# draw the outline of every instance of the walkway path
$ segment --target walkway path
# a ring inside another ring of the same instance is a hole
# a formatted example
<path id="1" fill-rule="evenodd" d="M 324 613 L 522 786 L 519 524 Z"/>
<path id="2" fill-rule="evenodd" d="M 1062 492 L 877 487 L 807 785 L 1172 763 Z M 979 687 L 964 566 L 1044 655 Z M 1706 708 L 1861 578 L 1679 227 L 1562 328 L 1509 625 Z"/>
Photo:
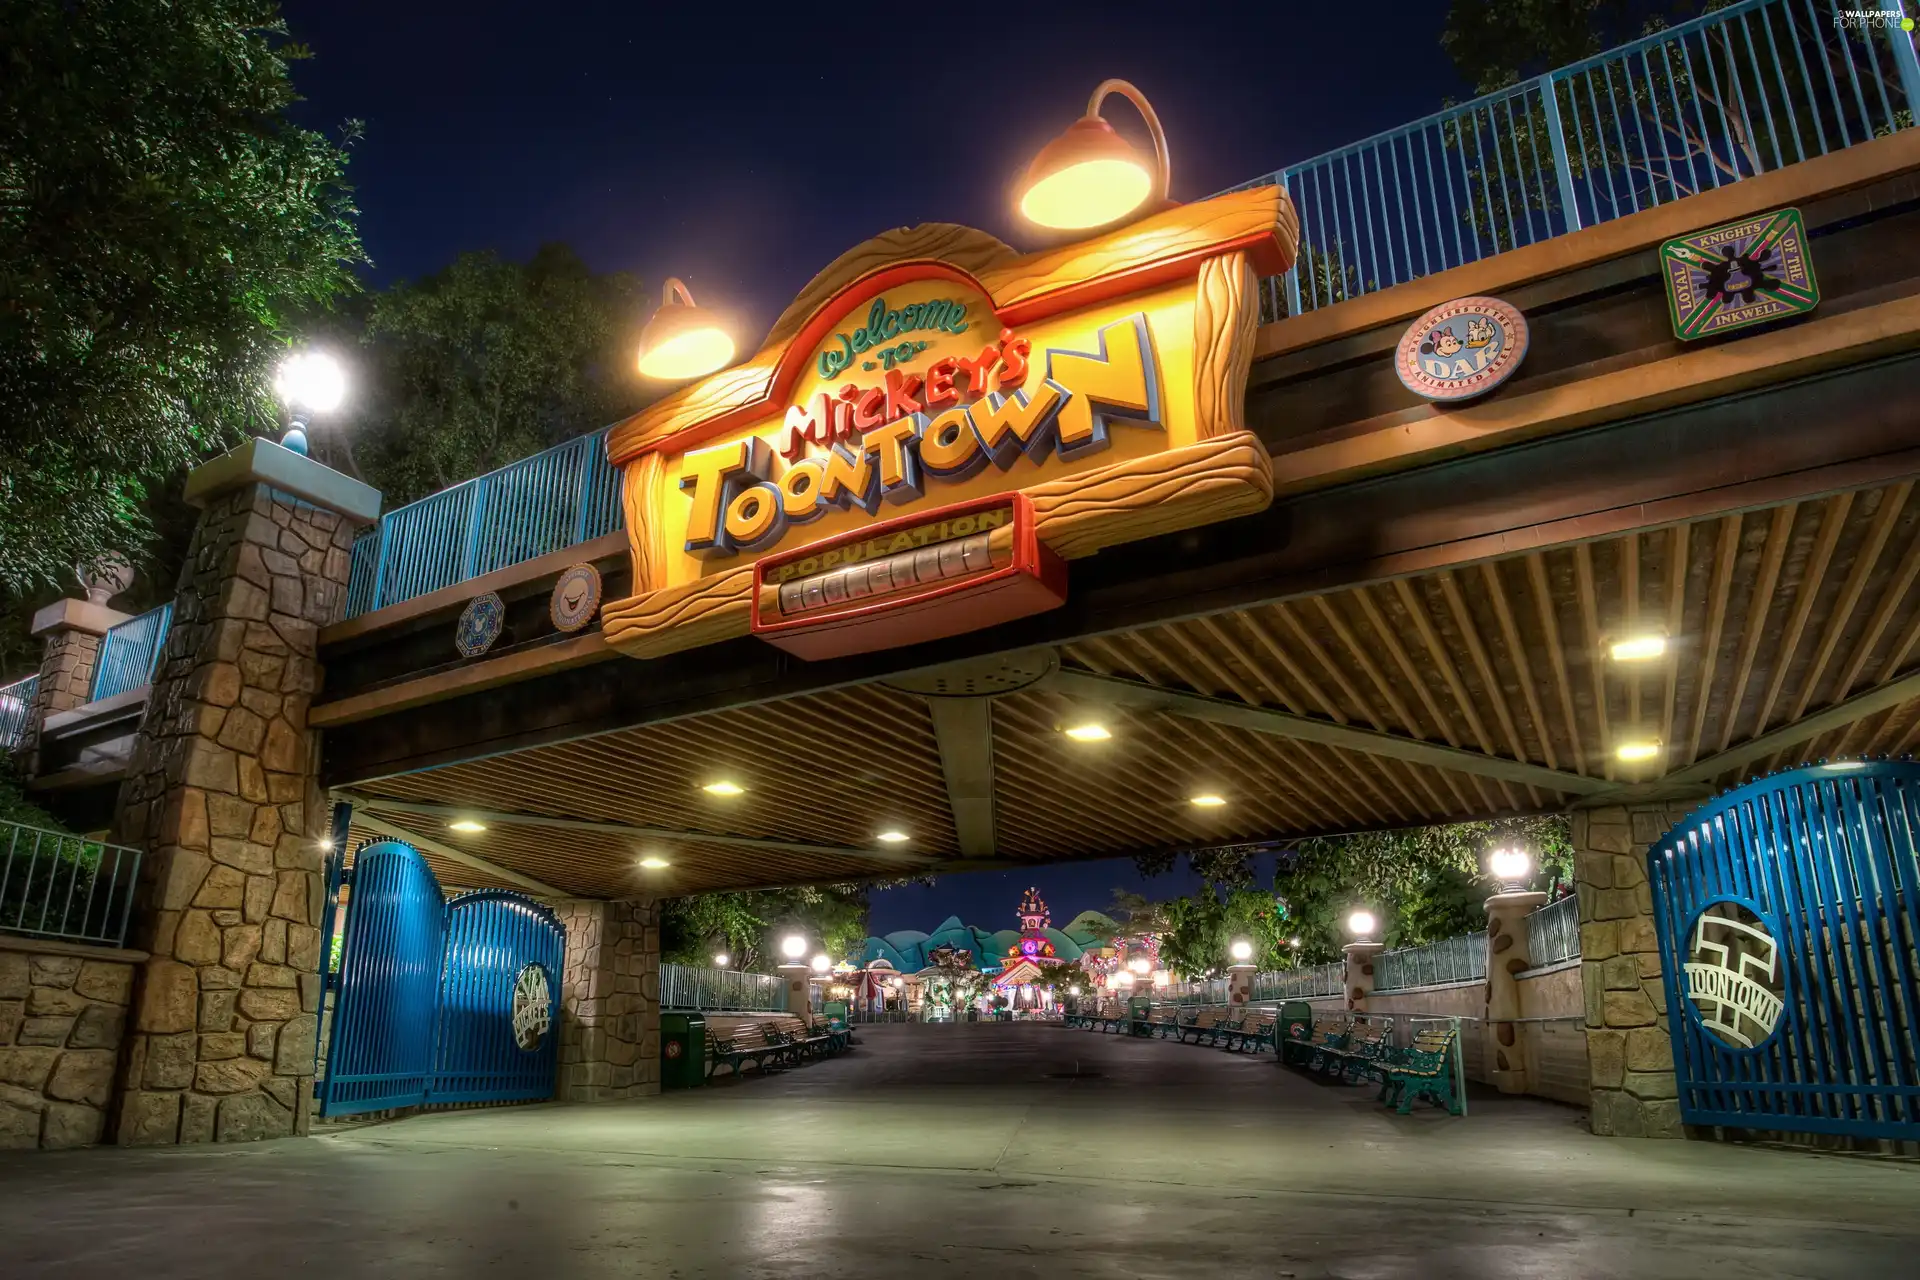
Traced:
<path id="1" fill-rule="evenodd" d="M 0 1234 L 9 1275 L 44 1277 L 427 1276 L 820 1277 L 1338 1277 L 1867 1276 L 1907 1273 L 1920 1249 L 1920 1165 L 1798 1152 L 1590 1137 L 1575 1110 L 1527 1100 L 1477 1099 L 1470 1118 L 1389 1115 L 1362 1089 L 1319 1084 L 1258 1057 L 1032 1025 L 865 1028 L 855 1054 L 788 1073 L 632 1104 L 448 1113 L 244 1148 L 26 1154 L 0 1159 Z"/>

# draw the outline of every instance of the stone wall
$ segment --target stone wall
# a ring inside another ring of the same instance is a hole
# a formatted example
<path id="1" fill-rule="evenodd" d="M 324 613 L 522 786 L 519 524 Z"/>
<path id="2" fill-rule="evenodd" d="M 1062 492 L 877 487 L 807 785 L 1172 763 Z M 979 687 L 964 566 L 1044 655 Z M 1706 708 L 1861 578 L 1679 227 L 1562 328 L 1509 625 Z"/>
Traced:
<path id="1" fill-rule="evenodd" d="M 1592 1093 L 1591 1122 L 1594 1133 L 1622 1136 L 1683 1137 L 1665 991 L 1646 866 L 1647 849 L 1697 805 L 1677 804 L 1598 808 L 1573 814 L 1572 830 L 1581 935 L 1581 974 Z"/>
<path id="2" fill-rule="evenodd" d="M 126 1022 L 135 965 L 146 958 L 141 953 L 0 936 L 0 1149 L 65 1148 L 90 1145 L 102 1140 Z"/>
<path id="3" fill-rule="evenodd" d="M 566 932 L 565 969 L 562 986 L 559 1099 L 578 1102 L 622 1100 L 657 1094 L 660 1088 L 659 999 L 659 909 L 654 900 L 636 899 L 617 901 L 576 900 L 554 904 Z"/>
<path id="4" fill-rule="evenodd" d="M 307 728 L 307 710 L 317 686 L 316 632 L 339 614 L 348 574 L 353 525 L 343 517 L 250 481 L 209 497 L 183 572 L 166 647 L 120 798 L 114 839 L 146 849 L 136 940 L 152 953 L 140 976 L 117 1138 L 123 1145 L 251 1140 L 307 1130 L 320 988 L 323 841 L 330 816 L 316 787 L 317 735 Z"/>

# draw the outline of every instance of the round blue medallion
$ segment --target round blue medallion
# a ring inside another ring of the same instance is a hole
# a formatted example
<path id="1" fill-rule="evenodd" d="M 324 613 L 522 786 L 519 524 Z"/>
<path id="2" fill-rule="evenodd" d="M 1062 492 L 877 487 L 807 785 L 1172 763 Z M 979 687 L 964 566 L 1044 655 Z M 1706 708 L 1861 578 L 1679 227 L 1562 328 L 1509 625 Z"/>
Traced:
<path id="1" fill-rule="evenodd" d="M 480 656 L 490 649 L 500 635 L 504 620 L 504 605 L 498 593 L 488 592 L 473 599 L 463 612 L 457 625 L 455 641 L 457 650 L 463 657 L 472 658 Z"/>

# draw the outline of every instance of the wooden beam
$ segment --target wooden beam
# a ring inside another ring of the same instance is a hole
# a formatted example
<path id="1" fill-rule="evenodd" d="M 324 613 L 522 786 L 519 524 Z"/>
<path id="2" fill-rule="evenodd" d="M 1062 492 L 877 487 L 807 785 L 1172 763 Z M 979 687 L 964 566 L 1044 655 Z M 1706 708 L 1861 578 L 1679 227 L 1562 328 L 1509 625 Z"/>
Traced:
<path id="1" fill-rule="evenodd" d="M 1875 687 L 1801 719 L 1737 745 L 1679 771 L 1665 776 L 1647 785 L 1663 787 L 1708 782 L 1734 768 L 1788 746 L 1804 742 L 1920 696 L 1920 670 L 1895 680 Z"/>
<path id="2" fill-rule="evenodd" d="M 867 849 L 755 837 L 732 836 L 698 831 L 569 818 L 402 800 L 358 794 L 352 795 L 357 821 L 367 809 L 442 818 L 464 818 L 490 823 L 625 835 L 641 839 L 691 842 L 719 846 L 865 859 L 918 868 L 929 866 L 939 861 L 931 856 L 891 850 Z"/>
<path id="3" fill-rule="evenodd" d="M 990 858 L 996 853 L 992 699 L 936 697 L 927 699 L 945 781 L 949 805 L 961 854 L 967 858 Z"/>
<path id="4" fill-rule="evenodd" d="M 473 854 L 379 818 L 365 808 L 367 801 L 365 797 L 350 797 L 355 803 L 354 821 L 437 856 L 472 867 L 494 877 L 540 895 L 555 898 L 568 898 L 577 896 Z"/>
<path id="5" fill-rule="evenodd" d="M 1084 701 L 1166 713 L 1263 734 L 1343 748 L 1374 756 L 1382 756 L 1499 781 L 1546 788 L 1560 793 L 1585 795 L 1608 789 L 1607 783 L 1534 765 L 1356 727 L 1328 722 L 1235 701 L 1158 687 L 1131 680 L 1063 669 L 1048 677 L 1048 688 Z"/>

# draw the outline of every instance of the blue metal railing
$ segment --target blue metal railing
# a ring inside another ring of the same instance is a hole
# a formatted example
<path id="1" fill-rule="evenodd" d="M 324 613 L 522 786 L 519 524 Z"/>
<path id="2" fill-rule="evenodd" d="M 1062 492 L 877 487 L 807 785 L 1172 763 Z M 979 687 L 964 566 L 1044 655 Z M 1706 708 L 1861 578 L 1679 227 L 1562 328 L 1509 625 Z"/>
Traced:
<path id="1" fill-rule="evenodd" d="M 1256 1001 L 1271 1001 L 1301 999 L 1344 994 L 1345 968 L 1343 963 L 1335 962 L 1301 969 L 1257 973 L 1252 984 L 1252 999 Z"/>
<path id="2" fill-rule="evenodd" d="M 139 850 L 0 820 L 0 931 L 78 942 L 123 945 L 142 854 Z"/>
<path id="3" fill-rule="evenodd" d="M 8 752 L 20 746 L 30 720 L 39 678 L 36 674 L 0 687 L 0 753 Z"/>
<path id="4" fill-rule="evenodd" d="M 354 617 L 600 536 L 623 526 L 619 470 L 607 462 L 604 430 L 577 438 L 389 512 L 353 545 L 346 617 Z"/>
<path id="5" fill-rule="evenodd" d="M 1263 283 L 1263 319 L 1275 319 L 1370 293 L 1853 145 L 1913 124 L 1920 97 L 1920 68 L 1912 39 L 1897 23 L 1853 24 L 1839 0 L 1748 0 L 1246 183 L 1284 185 L 1301 217 L 1300 253 L 1292 270 Z"/>
<path id="6" fill-rule="evenodd" d="M 1577 897 L 1570 895 L 1533 911 L 1526 919 L 1528 934 L 1528 956 L 1533 967 L 1538 968 L 1575 958 L 1581 954 Z"/>
<path id="7" fill-rule="evenodd" d="M 661 963 L 658 976 L 661 1008 L 691 1010 L 732 1011 L 785 1011 L 786 992 L 781 979 L 770 975 Z"/>
<path id="8" fill-rule="evenodd" d="M 172 616 L 172 601 L 110 628 L 103 638 L 95 668 L 90 700 L 96 701 L 136 689 L 150 682 L 164 648 Z"/>
<path id="9" fill-rule="evenodd" d="M 1375 961 L 1375 990 L 1382 992 L 1485 979 L 1487 934 L 1476 932 L 1417 947 L 1382 952 Z"/>

